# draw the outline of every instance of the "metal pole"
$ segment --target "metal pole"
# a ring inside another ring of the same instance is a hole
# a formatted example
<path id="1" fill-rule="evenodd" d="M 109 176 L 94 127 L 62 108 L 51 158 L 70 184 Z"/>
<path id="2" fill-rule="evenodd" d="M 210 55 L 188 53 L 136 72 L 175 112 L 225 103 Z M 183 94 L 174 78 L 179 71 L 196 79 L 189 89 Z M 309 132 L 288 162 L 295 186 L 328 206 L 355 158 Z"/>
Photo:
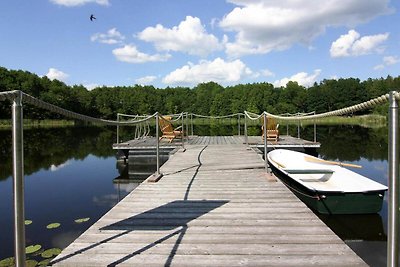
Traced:
<path id="1" fill-rule="evenodd" d="M 244 127 L 245 141 L 246 145 L 248 145 L 248 141 L 247 126 L 247 116 L 245 112 L 244 119 Z"/>
<path id="2" fill-rule="evenodd" d="M 15 262 L 17 267 L 25 266 L 26 257 L 25 252 L 25 225 L 24 202 L 24 166 L 23 143 L 23 117 L 22 96 L 22 92 L 18 90 L 18 95 L 14 98 L 12 108 L 12 136 L 13 158 L 13 180 L 14 184 L 13 188 L 14 192 L 14 225 L 15 241 L 14 245 L 15 253 Z"/>
<path id="3" fill-rule="evenodd" d="M 389 151 L 388 159 L 389 163 L 388 202 L 388 226 L 387 259 L 387 266 L 394 267 L 399 266 L 399 184 L 399 162 L 398 125 L 399 127 L 398 118 L 398 105 L 393 90 L 389 95 L 389 144 L 388 153 Z"/>
<path id="4" fill-rule="evenodd" d="M 314 119 L 314 143 L 317 142 L 316 131 L 316 119 Z M 314 110 L 314 114 L 315 116 L 315 112 Z"/>
<path id="5" fill-rule="evenodd" d="M 118 145 L 119 143 L 119 124 L 117 124 L 117 140 L 116 141 Z M 119 112 L 117 115 L 117 120 L 119 123 Z"/>
<path id="6" fill-rule="evenodd" d="M 160 174 L 160 168 L 159 151 L 159 118 L 160 120 L 158 111 L 156 114 L 156 150 L 157 172 L 157 176 L 161 175 Z"/>
<path id="7" fill-rule="evenodd" d="M 268 167 L 267 152 L 267 148 L 267 117 L 266 112 L 264 112 L 263 115 L 263 126 L 264 144 L 264 155 L 265 165 L 265 169 L 268 173 Z"/>
<path id="8" fill-rule="evenodd" d="M 189 135 L 188 120 L 188 112 L 185 113 L 186 128 L 186 135 L 188 138 L 189 140 Z"/>
<path id="9" fill-rule="evenodd" d="M 182 146 L 183 150 L 185 150 L 184 143 L 184 135 L 185 137 L 184 129 L 184 113 L 181 113 L 182 119 L 182 126 L 181 124 L 182 128 L 181 127 L 182 131 L 182 136 L 181 134 L 182 140 Z"/>
<path id="10" fill-rule="evenodd" d="M 287 136 L 289 136 L 289 123 L 290 122 L 286 121 L 287 122 L 286 127 Z"/>
<path id="11" fill-rule="evenodd" d="M 297 126 L 298 130 L 298 137 L 300 140 L 300 120 L 298 120 L 298 128 Z"/>
<path id="12" fill-rule="evenodd" d="M 240 136 L 240 115 L 238 112 L 238 136 Z"/>
<path id="13" fill-rule="evenodd" d="M 193 137 L 193 113 L 191 113 L 191 134 Z"/>

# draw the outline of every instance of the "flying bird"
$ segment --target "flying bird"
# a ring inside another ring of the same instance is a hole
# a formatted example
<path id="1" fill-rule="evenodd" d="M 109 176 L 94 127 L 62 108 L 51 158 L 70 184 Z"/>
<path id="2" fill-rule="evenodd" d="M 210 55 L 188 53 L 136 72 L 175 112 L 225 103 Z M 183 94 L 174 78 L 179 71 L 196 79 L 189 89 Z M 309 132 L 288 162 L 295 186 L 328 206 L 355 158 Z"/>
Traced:
<path id="1" fill-rule="evenodd" d="M 92 21 L 96 19 L 96 17 L 92 14 L 91 13 L 90 20 Z"/>

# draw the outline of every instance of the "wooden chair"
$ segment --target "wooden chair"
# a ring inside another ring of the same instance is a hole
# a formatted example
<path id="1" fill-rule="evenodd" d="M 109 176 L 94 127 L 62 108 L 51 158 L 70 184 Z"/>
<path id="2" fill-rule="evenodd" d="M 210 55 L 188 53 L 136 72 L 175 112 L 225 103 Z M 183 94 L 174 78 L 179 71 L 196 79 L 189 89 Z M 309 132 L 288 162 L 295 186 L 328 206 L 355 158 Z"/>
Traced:
<path id="1" fill-rule="evenodd" d="M 168 116 L 161 118 L 160 116 L 159 121 L 159 127 L 162 133 L 162 136 L 158 139 L 160 140 L 164 138 L 169 139 L 169 143 L 171 143 L 175 138 L 179 138 L 182 139 L 183 135 L 183 130 L 179 130 L 183 127 L 181 126 L 180 126 L 174 129 L 172 124 L 170 120 L 173 118 L 169 116 Z"/>
<path id="2" fill-rule="evenodd" d="M 279 139 L 279 132 L 278 127 L 279 129 L 279 124 L 277 124 L 275 119 L 270 117 L 268 117 L 267 120 L 267 141 L 273 141 L 277 142 Z M 262 134 L 262 138 L 264 141 L 264 118 L 263 116 L 261 120 L 262 124 L 262 128 L 261 126 Z"/>

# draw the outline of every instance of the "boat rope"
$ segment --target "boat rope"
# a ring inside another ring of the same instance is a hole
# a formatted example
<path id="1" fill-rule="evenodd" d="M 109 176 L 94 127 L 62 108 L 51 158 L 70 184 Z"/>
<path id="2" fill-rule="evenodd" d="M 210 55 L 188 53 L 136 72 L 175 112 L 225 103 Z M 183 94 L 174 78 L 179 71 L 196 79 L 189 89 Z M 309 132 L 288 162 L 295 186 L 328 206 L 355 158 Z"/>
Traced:
<path id="1" fill-rule="evenodd" d="M 293 187 L 286 182 L 284 180 L 280 179 L 290 190 L 295 192 L 303 196 L 314 199 L 321 200 L 322 198 L 323 197 L 319 196 L 317 192 L 316 193 L 315 191 L 316 195 L 310 195 L 303 192 Z"/>

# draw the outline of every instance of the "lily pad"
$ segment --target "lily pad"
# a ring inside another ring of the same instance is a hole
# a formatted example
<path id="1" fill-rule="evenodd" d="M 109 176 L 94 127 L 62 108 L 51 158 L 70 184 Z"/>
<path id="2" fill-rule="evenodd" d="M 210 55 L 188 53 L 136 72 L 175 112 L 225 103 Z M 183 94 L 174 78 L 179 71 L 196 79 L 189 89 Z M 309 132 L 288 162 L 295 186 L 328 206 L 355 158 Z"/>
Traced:
<path id="1" fill-rule="evenodd" d="M 2 260 L 0 260 L 0 267 L 5 267 L 14 266 L 15 264 L 15 258 L 13 257 L 8 257 L 10 258 L 6 258 Z"/>
<path id="2" fill-rule="evenodd" d="M 76 219 L 75 222 L 77 223 L 81 223 L 86 222 L 90 220 L 90 218 L 86 217 L 88 218 L 84 218 Z"/>
<path id="3" fill-rule="evenodd" d="M 41 255 L 43 258 L 50 258 L 54 256 L 56 256 L 61 253 L 61 249 L 57 248 L 51 248 L 53 249 L 48 249 L 44 251 Z"/>
<path id="4" fill-rule="evenodd" d="M 59 223 L 52 223 L 48 225 L 45 227 L 48 229 L 58 228 L 61 224 Z"/>
<path id="5" fill-rule="evenodd" d="M 32 220 L 25 220 L 25 225 L 29 225 L 32 224 Z"/>
<path id="6" fill-rule="evenodd" d="M 41 245 L 35 244 L 37 245 L 33 245 L 26 247 L 26 254 L 30 254 L 35 252 L 41 249 Z"/>
<path id="7" fill-rule="evenodd" d="M 37 266 L 38 262 L 35 260 L 28 260 L 25 262 L 26 266 L 27 267 L 33 267 Z"/>
<path id="8" fill-rule="evenodd" d="M 47 259 L 40 261 L 38 264 L 38 266 L 48 266 L 51 260 L 52 259 Z"/>

